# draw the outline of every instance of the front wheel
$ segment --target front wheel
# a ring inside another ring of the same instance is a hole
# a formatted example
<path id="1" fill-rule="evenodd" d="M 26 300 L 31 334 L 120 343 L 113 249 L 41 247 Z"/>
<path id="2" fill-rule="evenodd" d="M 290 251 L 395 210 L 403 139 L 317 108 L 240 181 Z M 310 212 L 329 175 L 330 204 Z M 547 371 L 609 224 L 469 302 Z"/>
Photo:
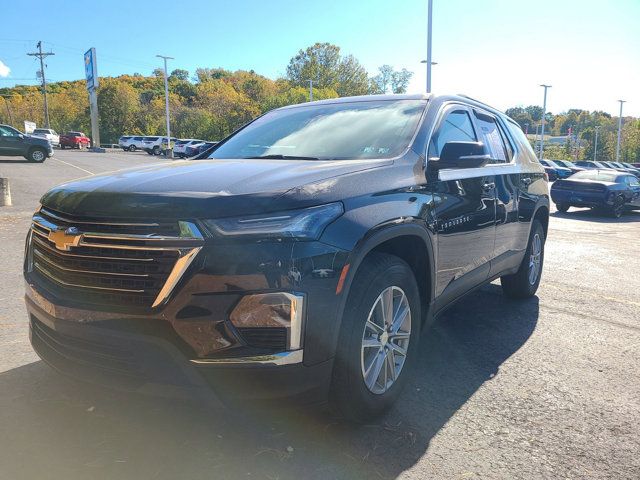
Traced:
<path id="1" fill-rule="evenodd" d="M 502 276 L 501 279 L 501 285 L 504 293 L 507 297 L 522 299 L 532 297 L 537 291 L 540 281 L 543 267 L 545 238 L 544 230 L 539 220 L 534 220 L 532 226 L 529 240 L 525 254 L 519 269 L 515 274 Z"/>
<path id="2" fill-rule="evenodd" d="M 405 261 L 389 254 L 373 253 L 366 258 L 356 274 L 343 316 L 333 373 L 330 395 L 330 402 L 333 408 L 344 417 L 354 422 L 365 422 L 383 413 L 395 402 L 408 378 L 408 372 L 416 360 L 419 335 L 421 324 L 421 305 L 418 287 L 412 271 Z"/>
<path id="3" fill-rule="evenodd" d="M 138 148 L 134 145 L 130 145 L 128 149 L 131 152 L 135 152 L 137 149 Z"/>
<path id="4" fill-rule="evenodd" d="M 38 163 L 43 163 L 47 156 L 47 152 L 44 149 L 40 148 L 35 148 L 31 150 L 30 150 L 26 158 L 29 162 Z"/>
<path id="5" fill-rule="evenodd" d="M 161 152 L 161 150 L 159 146 L 154 146 L 152 150 L 152 154 L 155 155 L 159 155 Z"/>

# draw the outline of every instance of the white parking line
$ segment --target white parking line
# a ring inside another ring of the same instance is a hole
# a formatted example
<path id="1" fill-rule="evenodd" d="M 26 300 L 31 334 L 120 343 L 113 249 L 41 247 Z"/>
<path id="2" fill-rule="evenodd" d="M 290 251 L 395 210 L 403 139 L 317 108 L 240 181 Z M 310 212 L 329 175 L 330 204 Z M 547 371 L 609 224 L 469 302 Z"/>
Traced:
<path id="1" fill-rule="evenodd" d="M 70 163 L 64 161 L 57 158 L 52 158 L 52 159 L 57 161 L 80 170 L 91 175 L 95 175 L 94 173 L 87 170 L 83 168 Z"/>

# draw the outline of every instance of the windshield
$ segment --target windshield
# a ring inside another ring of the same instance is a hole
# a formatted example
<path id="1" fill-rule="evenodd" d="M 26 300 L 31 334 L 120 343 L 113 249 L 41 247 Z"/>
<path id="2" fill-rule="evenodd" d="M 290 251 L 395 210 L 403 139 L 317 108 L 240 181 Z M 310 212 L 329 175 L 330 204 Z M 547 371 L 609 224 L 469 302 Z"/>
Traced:
<path id="1" fill-rule="evenodd" d="M 426 101 L 412 100 L 387 100 L 313 105 L 296 107 L 273 111 L 256 120 L 228 140 L 213 152 L 210 158 L 251 158 L 316 159 L 325 160 L 348 159 L 385 158 L 397 156 L 408 147 L 426 105 Z"/>
<path id="2" fill-rule="evenodd" d="M 577 172 L 569 178 L 574 179 L 580 179 L 600 181 L 609 182 L 615 182 L 619 174 L 615 172 L 596 170 L 584 170 L 586 171 Z"/>

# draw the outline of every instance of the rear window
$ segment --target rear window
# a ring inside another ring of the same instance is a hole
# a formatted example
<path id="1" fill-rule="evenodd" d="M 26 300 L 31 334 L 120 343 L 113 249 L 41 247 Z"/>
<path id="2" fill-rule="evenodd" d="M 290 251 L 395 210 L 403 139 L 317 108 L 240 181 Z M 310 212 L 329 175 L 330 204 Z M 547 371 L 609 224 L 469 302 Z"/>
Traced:
<path id="1" fill-rule="evenodd" d="M 50 133 L 49 130 L 43 129 L 34 129 L 33 133 L 39 133 L 46 134 Z"/>
<path id="2" fill-rule="evenodd" d="M 158 137 L 144 137 L 143 141 L 156 141 L 160 138 Z"/>
<path id="3" fill-rule="evenodd" d="M 598 170 L 584 170 L 586 171 L 577 172 L 569 178 L 574 179 L 579 179 L 599 181 L 610 182 L 616 182 L 616 179 L 620 176 L 615 172 L 610 172 Z"/>
<path id="4" fill-rule="evenodd" d="M 133 140 L 138 141 L 143 140 L 143 137 L 133 137 Z"/>
<path id="5" fill-rule="evenodd" d="M 121 139 L 119 140 L 127 140 L 133 137 L 127 136 L 123 136 L 119 138 Z"/>

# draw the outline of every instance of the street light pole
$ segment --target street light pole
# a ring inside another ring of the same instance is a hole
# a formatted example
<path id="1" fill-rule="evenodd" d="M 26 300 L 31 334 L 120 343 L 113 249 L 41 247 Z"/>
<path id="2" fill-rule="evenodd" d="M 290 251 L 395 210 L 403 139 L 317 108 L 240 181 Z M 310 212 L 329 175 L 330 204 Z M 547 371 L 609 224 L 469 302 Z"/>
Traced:
<path id="1" fill-rule="evenodd" d="M 170 125 L 169 102 L 168 77 L 167 66 L 167 60 L 174 59 L 173 57 L 158 55 L 155 56 L 164 60 L 164 75 L 165 97 L 166 123 L 167 143 L 167 155 L 169 158 L 173 158 L 173 154 L 170 143 Z"/>
<path id="2" fill-rule="evenodd" d="M 551 85 L 540 84 L 544 89 L 543 111 L 542 115 L 541 124 L 541 138 L 539 155 L 539 159 L 542 160 L 543 156 L 544 140 L 544 134 L 545 122 L 546 110 L 547 92 L 548 88 L 551 88 Z"/>
<path id="3" fill-rule="evenodd" d="M 309 85 L 309 100 L 310 102 L 313 101 L 313 81 L 311 78 L 309 81 L 308 79 Z"/>
<path id="4" fill-rule="evenodd" d="M 427 52 L 426 67 L 427 71 L 426 86 L 426 92 L 427 94 L 431 93 L 431 77 L 432 55 L 432 18 L 433 0 L 428 0 L 428 25 Z"/>
<path id="5" fill-rule="evenodd" d="M 619 119 L 618 124 L 617 145 L 616 148 L 616 163 L 617 161 L 618 163 L 619 159 L 621 140 L 622 117 L 623 104 L 627 101 L 623 100 L 618 100 L 620 103 Z"/>
<path id="6" fill-rule="evenodd" d="M 595 132 L 594 151 L 594 156 L 593 160 L 594 162 L 597 161 L 597 155 L 598 139 L 598 135 L 599 129 L 602 127 L 598 126 L 595 126 Z"/>

